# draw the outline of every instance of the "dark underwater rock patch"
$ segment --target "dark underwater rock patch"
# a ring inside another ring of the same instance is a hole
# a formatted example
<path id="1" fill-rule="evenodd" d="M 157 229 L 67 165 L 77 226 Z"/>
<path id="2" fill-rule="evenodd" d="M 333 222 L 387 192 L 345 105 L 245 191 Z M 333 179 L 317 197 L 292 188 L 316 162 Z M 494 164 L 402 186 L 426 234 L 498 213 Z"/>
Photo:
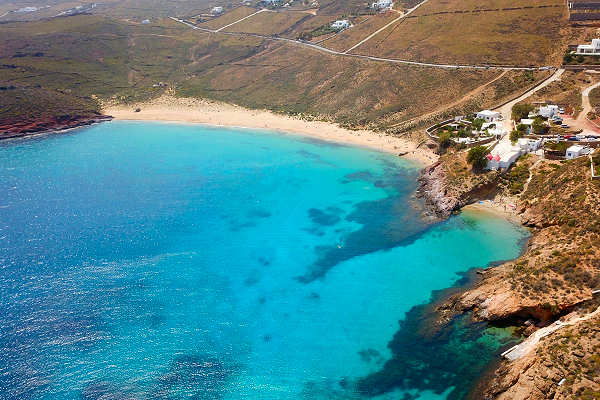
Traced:
<path id="1" fill-rule="evenodd" d="M 335 225 L 341 221 L 341 217 L 337 213 L 326 210 L 324 211 L 316 208 L 312 208 L 308 210 L 309 217 L 313 223 L 318 225 L 325 226 L 331 226 Z"/>

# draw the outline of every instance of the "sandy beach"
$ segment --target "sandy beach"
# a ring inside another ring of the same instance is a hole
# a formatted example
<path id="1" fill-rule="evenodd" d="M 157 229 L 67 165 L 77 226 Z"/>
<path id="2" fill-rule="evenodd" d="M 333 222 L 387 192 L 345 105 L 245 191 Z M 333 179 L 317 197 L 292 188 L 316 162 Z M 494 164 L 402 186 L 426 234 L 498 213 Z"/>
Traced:
<path id="1" fill-rule="evenodd" d="M 437 160 L 438 156 L 427 148 L 416 148 L 416 144 L 404 139 L 364 130 L 355 131 L 342 128 L 334 124 L 320 121 L 308 121 L 288 116 L 276 114 L 265 110 L 252 110 L 230 104 L 187 98 L 178 98 L 166 95 L 148 102 L 131 105 L 104 105 L 103 112 L 121 120 L 171 121 L 175 122 L 198 123 L 220 126 L 255 128 L 305 135 L 327 141 L 370 148 L 394 154 L 406 153 L 403 157 L 416 161 L 424 165 L 428 165 Z M 139 108 L 139 112 L 134 111 Z"/>
<path id="2" fill-rule="evenodd" d="M 497 196 L 491 200 L 485 200 L 467 205 L 462 209 L 493 214 L 509 221 L 517 225 L 521 225 L 521 218 L 516 209 L 517 201 L 515 198 L 501 196 Z"/>

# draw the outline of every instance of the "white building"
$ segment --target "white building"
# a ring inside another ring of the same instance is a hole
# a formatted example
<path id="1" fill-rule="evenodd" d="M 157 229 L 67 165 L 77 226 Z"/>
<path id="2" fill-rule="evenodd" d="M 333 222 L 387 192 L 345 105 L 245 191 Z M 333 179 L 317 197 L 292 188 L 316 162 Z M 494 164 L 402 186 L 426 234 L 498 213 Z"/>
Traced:
<path id="1" fill-rule="evenodd" d="M 331 28 L 338 31 L 341 30 L 346 29 L 350 27 L 350 23 L 348 20 L 344 19 L 345 20 L 337 20 L 331 24 Z"/>
<path id="2" fill-rule="evenodd" d="M 140 23 L 145 24 L 150 24 L 150 20 L 149 19 L 145 19 Z"/>
<path id="3" fill-rule="evenodd" d="M 546 106 L 540 106 L 538 114 L 541 116 L 548 119 L 553 117 L 559 114 L 559 107 L 556 105 L 548 105 Z"/>
<path id="4" fill-rule="evenodd" d="M 222 14 L 224 10 L 223 7 L 219 6 L 216 6 L 211 9 L 211 14 L 213 15 L 217 15 Z"/>
<path id="5" fill-rule="evenodd" d="M 476 118 L 485 120 L 485 122 L 492 122 L 496 121 L 500 119 L 500 113 L 496 111 L 486 110 L 482 110 L 484 111 L 481 111 L 476 114 Z"/>
<path id="6" fill-rule="evenodd" d="M 568 159 L 573 159 L 588 154 L 590 150 L 589 148 L 584 146 L 578 145 L 571 145 L 566 151 L 565 158 Z"/>
<path id="7" fill-rule="evenodd" d="M 490 157 L 488 157 L 488 161 L 487 168 L 494 170 L 507 170 L 519 157 L 523 152 L 521 149 L 516 148 L 508 152 L 503 153 L 502 155 L 498 155 Z"/>
<path id="8" fill-rule="evenodd" d="M 534 152 L 541 148 L 542 143 L 542 139 L 537 139 L 519 138 L 517 142 L 517 146 L 526 152 Z"/>
<path id="9" fill-rule="evenodd" d="M 592 41 L 591 45 L 578 45 L 577 47 L 576 54 L 593 54 L 600 55 L 600 39 L 592 39 Z"/>
<path id="10" fill-rule="evenodd" d="M 391 0 L 379 0 L 376 2 L 372 3 L 372 6 L 370 6 L 374 9 L 378 9 L 380 10 L 392 8 L 393 4 L 393 1 Z"/>

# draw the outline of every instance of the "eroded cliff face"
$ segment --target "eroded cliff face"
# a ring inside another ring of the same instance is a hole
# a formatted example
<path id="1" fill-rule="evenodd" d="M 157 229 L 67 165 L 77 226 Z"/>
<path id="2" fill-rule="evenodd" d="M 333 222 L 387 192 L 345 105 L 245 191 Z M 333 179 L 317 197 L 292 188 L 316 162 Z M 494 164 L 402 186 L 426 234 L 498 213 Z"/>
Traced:
<path id="1" fill-rule="evenodd" d="M 600 181 L 591 181 L 589 159 L 581 158 L 566 162 L 541 161 L 531 172 L 532 176 L 527 188 L 519 197 L 519 212 L 523 224 L 531 228 L 532 232 L 526 253 L 518 259 L 481 272 L 481 279 L 471 289 L 454 295 L 438 306 L 441 319 L 446 320 L 458 312 L 472 311 L 475 319 L 494 322 L 509 322 L 522 325 L 526 336 L 569 312 L 594 301 L 593 290 L 600 289 Z M 512 362 L 504 361 L 491 380 L 482 383 L 479 394 L 490 399 L 539 399 L 598 398 L 594 397 L 583 397 L 586 389 L 599 397 L 597 390 L 599 370 L 595 380 L 583 377 L 581 373 L 574 375 L 570 391 L 556 383 L 567 376 L 568 365 L 558 368 L 555 354 L 559 348 L 570 354 L 576 349 L 595 346 L 596 329 L 589 326 L 585 328 L 572 327 L 579 331 L 577 341 L 559 339 L 563 333 L 549 336 L 542 346 L 525 357 Z M 482 181 L 462 179 L 458 188 L 452 186 L 457 183 L 449 179 L 448 166 L 434 165 L 424 172 L 423 192 L 428 196 L 427 204 L 432 207 L 439 207 L 438 216 L 446 216 L 466 203 L 477 199 Z M 575 372 L 578 357 L 569 355 Z"/>
<path id="2" fill-rule="evenodd" d="M 473 174 L 465 159 L 466 153 L 444 155 L 438 161 L 422 170 L 419 180 L 419 188 L 416 195 L 424 199 L 426 207 L 439 218 L 444 219 L 462 207 L 477 200 L 491 198 L 498 193 L 497 173 L 490 171 L 486 173 Z"/>
<path id="3" fill-rule="evenodd" d="M 542 339 L 537 348 L 529 354 L 522 358 L 514 361 L 504 361 L 486 383 L 482 392 L 478 394 L 479 398 L 504 400 L 589 399 L 595 399 L 600 398 L 600 315 L 596 315 L 589 319 L 564 328 Z M 590 307 L 579 311 L 584 314 Z"/>

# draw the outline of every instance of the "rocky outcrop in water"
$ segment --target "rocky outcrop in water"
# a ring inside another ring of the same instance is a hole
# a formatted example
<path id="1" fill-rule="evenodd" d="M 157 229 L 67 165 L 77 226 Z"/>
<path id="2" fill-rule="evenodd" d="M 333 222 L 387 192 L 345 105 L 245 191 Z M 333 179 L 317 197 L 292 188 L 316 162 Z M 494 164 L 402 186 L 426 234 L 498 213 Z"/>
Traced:
<path id="1" fill-rule="evenodd" d="M 454 212 L 459 210 L 464 206 L 479 200 L 493 197 L 498 191 L 498 186 L 496 180 L 498 174 L 492 171 L 485 173 L 474 174 L 465 160 L 464 154 L 454 154 L 444 156 L 437 162 L 423 169 L 419 178 L 419 187 L 417 191 L 417 196 L 423 199 L 428 210 L 439 218 L 443 219 L 447 218 Z"/>

